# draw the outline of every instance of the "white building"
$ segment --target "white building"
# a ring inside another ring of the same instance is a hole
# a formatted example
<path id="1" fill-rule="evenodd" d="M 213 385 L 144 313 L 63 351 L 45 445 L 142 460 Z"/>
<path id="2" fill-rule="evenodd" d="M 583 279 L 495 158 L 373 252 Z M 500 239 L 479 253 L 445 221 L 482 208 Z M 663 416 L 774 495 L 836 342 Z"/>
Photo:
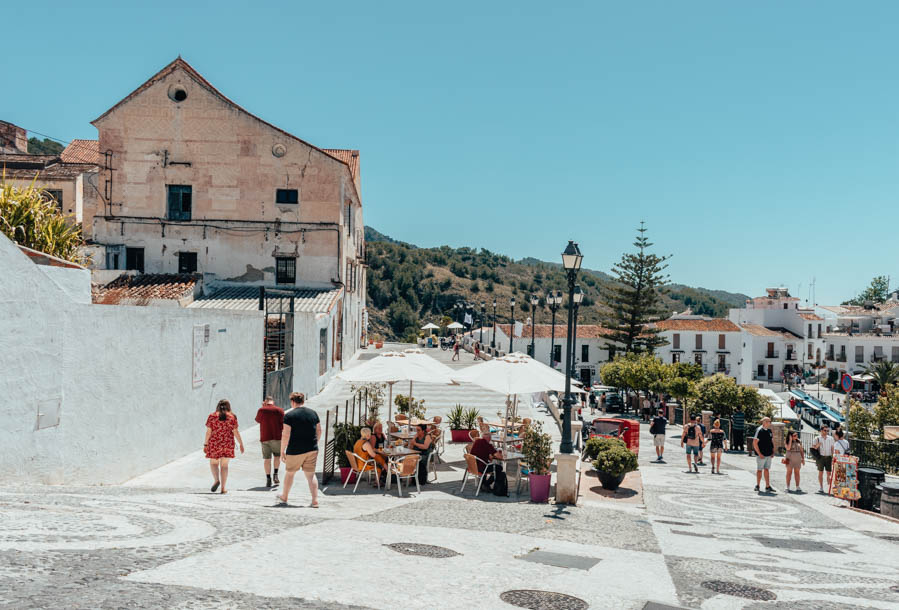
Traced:
<path id="1" fill-rule="evenodd" d="M 824 334 L 826 343 L 825 358 L 827 367 L 840 373 L 858 374 L 869 364 L 883 360 L 899 363 L 899 302 L 889 301 L 883 304 L 867 306 L 830 306 L 822 308 L 832 313 L 836 317 L 830 319 Z"/>
<path id="2" fill-rule="evenodd" d="M 668 319 L 657 322 L 651 325 L 660 331 L 660 336 L 667 340 L 667 344 L 656 349 L 655 353 L 664 363 L 689 362 L 701 365 L 706 375 L 721 373 L 735 378 L 738 383 L 744 383 L 745 379 L 741 374 L 743 335 L 742 329 L 729 320 L 687 315 L 675 315 Z"/>
<path id="3" fill-rule="evenodd" d="M 578 379 L 588 385 L 599 379 L 600 365 L 612 359 L 606 345 L 609 341 L 608 336 L 611 331 L 599 325 L 578 324 L 575 345 L 574 368 Z M 555 324 L 555 342 L 552 341 L 552 324 L 537 324 L 533 326 L 534 342 L 534 355 L 535 359 L 548 365 L 552 362 L 554 367 L 561 370 L 564 366 L 565 347 L 567 343 L 565 324 Z M 521 336 L 512 336 L 512 352 L 530 353 L 532 329 L 531 325 L 522 325 Z M 497 324 L 495 335 L 496 348 L 503 352 L 509 353 L 510 324 Z M 484 332 L 484 345 L 490 346 L 493 337 L 493 327 L 485 327 Z M 480 340 L 479 330 L 474 330 L 474 340 Z M 554 343 L 555 352 L 551 360 L 551 347 Z"/>

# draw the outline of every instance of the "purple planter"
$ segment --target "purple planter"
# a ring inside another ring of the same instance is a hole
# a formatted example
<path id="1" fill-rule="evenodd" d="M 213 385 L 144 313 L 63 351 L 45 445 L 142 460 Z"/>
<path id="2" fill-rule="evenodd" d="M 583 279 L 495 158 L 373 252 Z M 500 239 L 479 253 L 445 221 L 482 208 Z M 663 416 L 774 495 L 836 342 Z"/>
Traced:
<path id="1" fill-rule="evenodd" d="M 350 467 L 340 467 L 341 477 L 341 484 L 347 483 L 347 478 L 350 478 L 349 483 L 354 483 L 356 478 L 355 474 Z"/>
<path id="2" fill-rule="evenodd" d="M 551 479 L 551 474 L 540 475 L 532 473 L 528 475 L 529 479 L 530 500 L 535 503 L 547 503 L 550 495 Z"/>

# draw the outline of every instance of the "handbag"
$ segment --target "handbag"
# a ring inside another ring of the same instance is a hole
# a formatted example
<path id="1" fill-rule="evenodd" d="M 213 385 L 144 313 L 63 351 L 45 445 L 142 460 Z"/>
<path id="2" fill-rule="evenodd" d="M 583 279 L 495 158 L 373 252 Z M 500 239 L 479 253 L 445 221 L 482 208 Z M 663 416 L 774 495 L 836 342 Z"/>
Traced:
<path id="1" fill-rule="evenodd" d="M 781 463 L 785 465 L 789 463 L 789 461 L 787 457 L 783 457 L 781 461 Z"/>
<path id="2" fill-rule="evenodd" d="M 820 450 L 816 447 L 811 447 L 809 451 L 813 457 L 817 460 L 821 457 L 820 452 Z"/>

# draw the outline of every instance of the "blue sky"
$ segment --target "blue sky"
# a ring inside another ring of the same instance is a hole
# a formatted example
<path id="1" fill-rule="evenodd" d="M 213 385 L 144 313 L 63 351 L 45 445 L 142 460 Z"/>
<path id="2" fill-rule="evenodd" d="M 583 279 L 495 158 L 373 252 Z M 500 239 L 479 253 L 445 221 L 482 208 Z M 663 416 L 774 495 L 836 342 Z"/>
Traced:
<path id="1" fill-rule="evenodd" d="M 896 237 L 899 147 L 898 2 L 623 2 L 289 3 L 183 2 L 150 3 L 16 3 L 3 9 L 21 42 L 4 47 L 5 84 L 21 93 L 3 96 L 1 118 L 59 139 L 96 138 L 92 120 L 180 54 L 224 93 L 254 113 L 319 146 L 360 148 L 365 222 L 394 237 L 422 245 L 477 246 L 514 256 L 556 260 L 568 239 L 580 241 L 587 267 L 607 270 L 631 244 L 638 221 L 645 220 L 658 253 L 669 253 L 672 281 L 757 295 L 767 286 L 784 285 L 804 299 L 814 276 L 818 304 L 834 303 L 861 290 L 875 274 L 890 275 L 899 286 Z"/>

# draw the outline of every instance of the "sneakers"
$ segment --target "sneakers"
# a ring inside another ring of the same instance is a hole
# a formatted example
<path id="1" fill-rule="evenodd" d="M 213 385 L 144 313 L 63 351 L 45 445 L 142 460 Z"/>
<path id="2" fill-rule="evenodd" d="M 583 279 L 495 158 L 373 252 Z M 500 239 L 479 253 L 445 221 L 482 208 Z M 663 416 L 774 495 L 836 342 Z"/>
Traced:
<path id="1" fill-rule="evenodd" d="M 802 491 L 800 487 L 799 489 L 798 485 L 795 490 L 795 493 L 802 493 Z"/>
<path id="2" fill-rule="evenodd" d="M 269 488 L 272 487 L 272 480 L 270 475 L 266 475 L 266 482 L 265 486 Z"/>
<path id="3" fill-rule="evenodd" d="M 754 491 L 759 492 L 760 490 L 759 486 L 757 484 L 754 488 Z"/>
<path id="4" fill-rule="evenodd" d="M 696 473 L 699 473 L 699 469 L 697 465 L 695 464 L 694 463 L 694 468 Z"/>
<path id="5" fill-rule="evenodd" d="M 279 477 L 277 472 L 275 472 L 272 477 L 273 483 L 274 485 L 278 485 L 280 484 Z"/>
<path id="6" fill-rule="evenodd" d="M 767 486 L 765 491 L 768 493 L 776 493 L 776 490 L 773 488 L 769 486 Z"/>

